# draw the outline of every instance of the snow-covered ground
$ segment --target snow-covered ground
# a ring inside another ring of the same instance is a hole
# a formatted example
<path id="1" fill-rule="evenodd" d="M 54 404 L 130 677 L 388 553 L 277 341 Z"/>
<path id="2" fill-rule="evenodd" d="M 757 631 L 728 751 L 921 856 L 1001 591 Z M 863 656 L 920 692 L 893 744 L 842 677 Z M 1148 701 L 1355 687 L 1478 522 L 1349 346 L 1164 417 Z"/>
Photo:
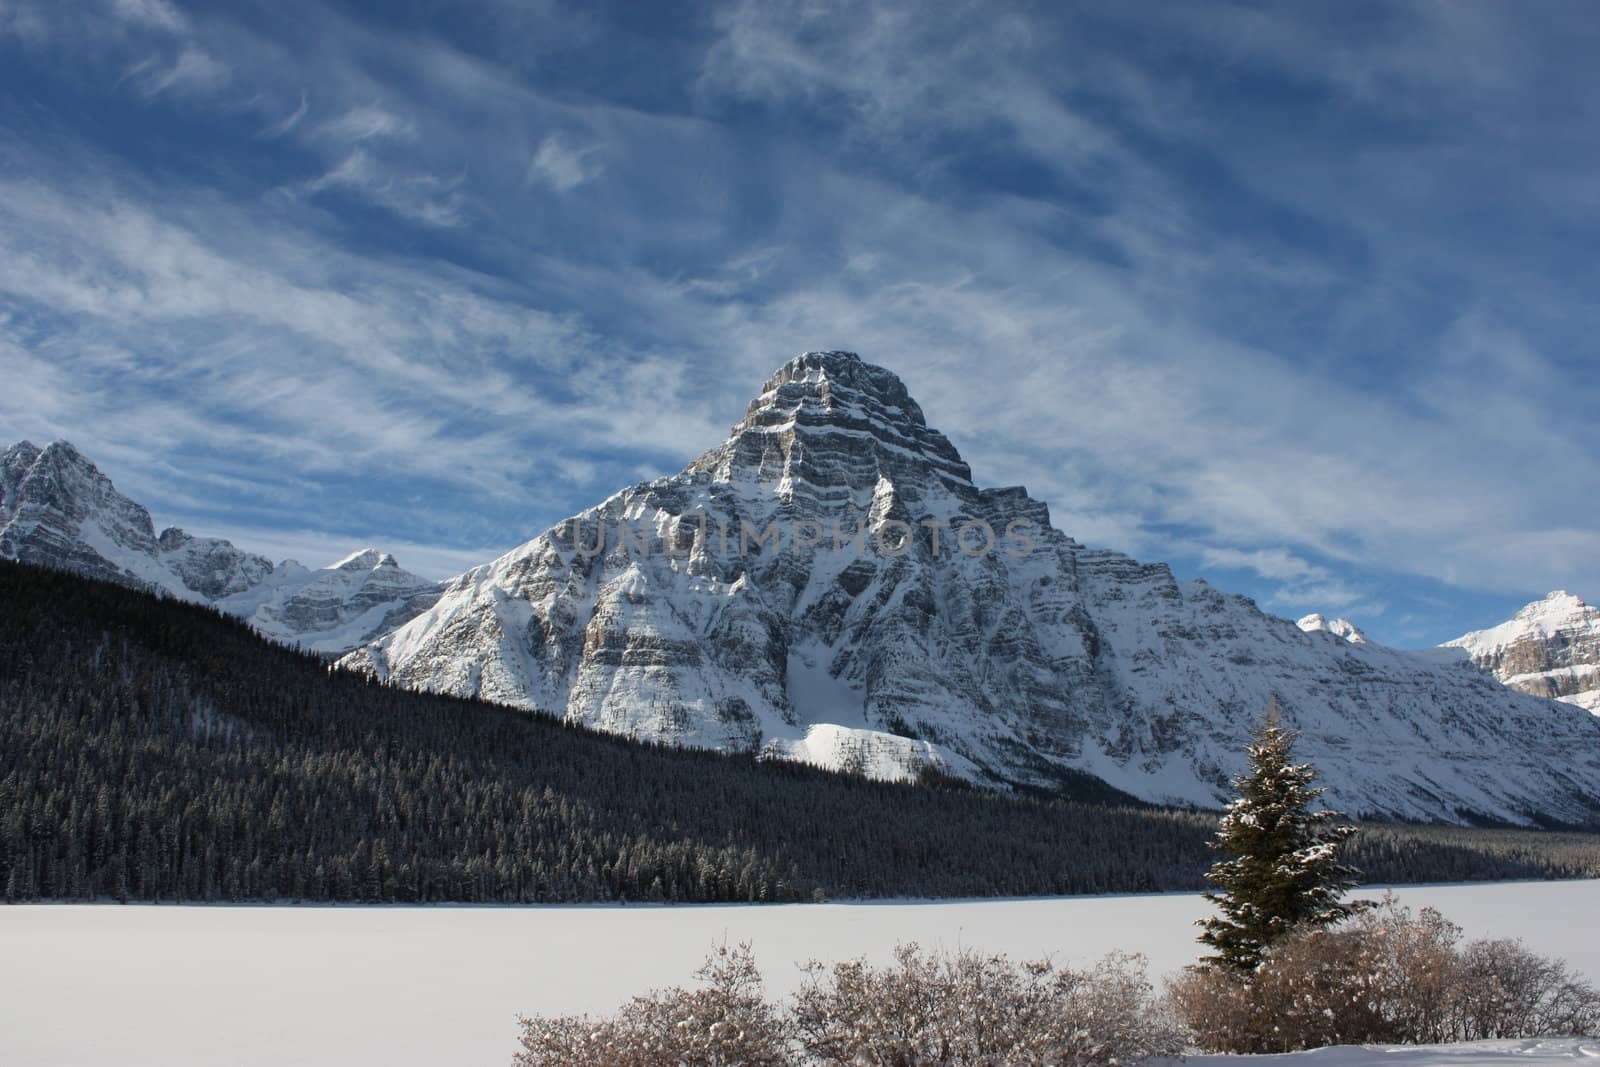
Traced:
<path id="1" fill-rule="evenodd" d="M 1600 1039 L 1570 1039 L 1489 1041 L 1440 1046 L 1385 1046 L 1328 1048 L 1290 1054 L 1250 1057 L 1245 1061 L 1236 1056 L 1210 1055 L 1189 1057 L 1181 1062 L 1186 1067 L 1221 1067 L 1246 1063 L 1253 1067 L 1504 1067 L 1592 1061 L 1600 1057 Z"/>
<path id="2" fill-rule="evenodd" d="M 0 1065 L 312 1065 L 506 1065 L 514 1051 L 517 1013 L 604 1012 L 638 991 L 684 981 L 713 943 L 751 940 L 772 992 L 784 993 L 798 984 L 797 961 L 868 955 L 882 960 L 901 941 L 1085 963 L 1115 949 L 1145 953 L 1156 976 L 1176 970 L 1195 957 L 1192 922 L 1208 912 L 1198 896 L 1177 894 L 942 903 L 912 902 L 781 906 L 472 908 L 242 907 L 28 905 L 0 907 Z M 1535 951 L 1567 957 L 1582 972 L 1600 980 L 1600 881 L 1407 888 L 1398 893 L 1404 904 L 1436 906 L 1474 936 L 1519 936 Z M 1600 1055 L 1600 1044 L 1504 1042 L 1434 1051 L 1316 1053 L 1295 1058 L 1306 1067 L 1357 1067 L 1368 1062 L 1407 1067 L 1436 1063 L 1473 1067 Z"/>

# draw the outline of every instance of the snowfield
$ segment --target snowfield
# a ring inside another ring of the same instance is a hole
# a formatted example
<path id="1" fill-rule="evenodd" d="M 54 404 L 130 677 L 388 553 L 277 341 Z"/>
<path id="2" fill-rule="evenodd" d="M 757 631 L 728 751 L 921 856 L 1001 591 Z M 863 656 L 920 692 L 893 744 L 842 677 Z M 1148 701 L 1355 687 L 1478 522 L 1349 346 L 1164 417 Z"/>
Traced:
<path id="1" fill-rule="evenodd" d="M 1395 1067 L 1505 1067 L 1512 1064 L 1527 1065 L 1580 1061 L 1591 1062 L 1600 1056 L 1600 1040 L 1590 1039 L 1488 1041 L 1439 1046 L 1382 1046 L 1326 1048 L 1297 1053 L 1246 1057 L 1252 1067 Z M 1239 1056 L 1203 1055 L 1189 1057 L 1181 1061 L 1160 1061 L 1199 1067 L 1241 1063 Z"/>
<path id="2" fill-rule="evenodd" d="M 1192 922 L 1208 912 L 1198 895 L 1164 895 L 951 902 L 833 903 L 824 905 L 627 907 L 326 907 L 31 905 L 0 907 L 0 1064 L 14 1065 L 340 1065 L 506 1065 L 515 1051 L 517 1013 L 606 1012 L 628 997 L 652 987 L 683 982 L 715 942 L 751 940 L 772 993 L 785 993 L 798 985 L 797 962 L 867 955 L 883 961 L 900 941 L 1084 963 L 1117 949 L 1144 953 L 1156 977 L 1177 970 L 1197 957 Z M 1600 978 L 1600 881 L 1405 888 L 1398 893 L 1403 904 L 1437 907 L 1474 936 L 1517 936 L 1538 952 L 1562 956 L 1591 978 Z M 1496 1042 L 1431 1050 L 1332 1050 L 1294 1056 L 1307 1067 L 1523 1064 L 1600 1056 L 1600 1041 Z"/>

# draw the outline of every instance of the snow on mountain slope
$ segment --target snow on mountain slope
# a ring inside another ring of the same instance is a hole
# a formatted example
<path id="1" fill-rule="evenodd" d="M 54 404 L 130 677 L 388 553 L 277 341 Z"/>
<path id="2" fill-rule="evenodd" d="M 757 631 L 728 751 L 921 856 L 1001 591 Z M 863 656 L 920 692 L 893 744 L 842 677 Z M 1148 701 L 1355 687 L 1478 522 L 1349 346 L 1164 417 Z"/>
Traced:
<path id="1" fill-rule="evenodd" d="M 393 556 L 366 548 L 325 569 L 310 571 L 294 561 L 285 561 L 264 581 L 254 587 L 216 601 L 218 608 L 244 618 L 262 634 L 322 654 L 343 653 L 386 633 L 436 602 L 442 585 L 402 570 Z"/>
<path id="2" fill-rule="evenodd" d="M 368 549 L 324 570 L 311 571 L 290 560 L 276 567 L 267 558 L 240 550 L 224 539 L 195 537 L 173 526 L 156 535 L 148 510 L 117 491 L 111 481 L 69 443 L 60 440 L 40 449 L 25 440 L 0 455 L 0 556 L 132 584 L 191 601 L 209 603 L 244 618 L 267 636 L 325 654 L 343 653 L 388 631 L 432 604 L 442 586 L 399 569 L 393 558 Z"/>
<path id="3" fill-rule="evenodd" d="M 195 537 L 176 527 L 168 527 L 157 538 L 160 559 L 182 589 L 207 599 L 222 598 L 256 586 L 272 573 L 272 564 L 264 557 L 243 552 L 224 539 Z"/>
<path id="4" fill-rule="evenodd" d="M 1308 632 L 1325 631 L 1343 639 L 1355 643 L 1368 643 L 1369 639 L 1355 624 L 1346 619 L 1338 618 L 1330 620 L 1319 613 L 1313 613 L 1298 619 L 1297 626 L 1303 631 Z"/>
<path id="5" fill-rule="evenodd" d="M 1464 650 L 1475 666 L 1516 690 L 1568 702 L 1600 716 L 1600 610 L 1565 591 L 1555 591 L 1521 609 L 1513 619 L 1494 627 L 1469 633 L 1441 647 Z"/>
<path id="6" fill-rule="evenodd" d="M 1047 508 L 1020 488 L 980 489 L 949 440 L 929 427 L 899 378 L 848 353 L 809 352 L 779 368 L 727 440 L 674 476 L 628 488 L 450 583 L 434 606 L 342 662 L 405 686 L 495 699 L 621 734 L 678 744 L 762 751 L 889 776 L 912 776 L 927 766 L 992 784 L 1056 785 L 1087 772 L 1146 800 L 1217 805 L 1242 765 L 1242 742 L 1275 693 L 1329 787 L 1329 801 L 1352 811 L 1433 819 L 1594 820 L 1600 805 L 1600 721 L 1563 705 L 1510 692 L 1480 674 L 1263 614 L 1254 603 L 1113 552 L 1086 548 L 1050 526 Z"/>
<path id="7" fill-rule="evenodd" d="M 157 537 L 147 509 L 118 492 L 109 479 L 69 443 L 60 440 L 40 449 L 25 441 L 8 449 L 0 464 L 0 555 L 24 562 L 69 569 L 100 578 L 131 582 L 189 600 L 202 601 L 256 584 L 272 571 L 272 564 L 264 558 L 239 551 L 226 541 L 192 537 L 173 527 Z"/>

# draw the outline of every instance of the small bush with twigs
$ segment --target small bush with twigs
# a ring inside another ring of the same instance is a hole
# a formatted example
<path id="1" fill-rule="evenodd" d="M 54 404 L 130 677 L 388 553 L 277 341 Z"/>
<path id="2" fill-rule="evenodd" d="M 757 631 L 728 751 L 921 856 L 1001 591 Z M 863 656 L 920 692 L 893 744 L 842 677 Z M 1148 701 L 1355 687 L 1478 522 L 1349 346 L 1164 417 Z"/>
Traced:
<path id="1" fill-rule="evenodd" d="M 718 945 L 695 974 L 702 988 L 661 990 L 633 999 L 610 1018 L 595 1019 L 588 1016 L 522 1017 L 521 1052 L 514 1058 L 515 1067 L 657 1067 L 663 1065 L 694 1067 L 783 1067 L 793 1062 L 787 1051 L 788 1023 L 764 998 L 761 978 L 747 942 L 734 947 Z"/>
<path id="2" fill-rule="evenodd" d="M 1390 898 L 1379 908 L 1362 913 L 1335 928 L 1301 928 L 1267 948 L 1259 965 L 1250 971 L 1208 966 L 1193 967 L 1169 984 L 1168 997 L 1175 1012 L 1204 1050 L 1237 1053 L 1278 1053 L 1339 1044 L 1430 1044 L 1498 1038 L 1589 1036 L 1600 1033 L 1600 992 L 1558 960 L 1538 956 L 1516 941 L 1486 940 L 1460 944 L 1462 930 L 1431 908 L 1414 914 Z"/>
<path id="3" fill-rule="evenodd" d="M 1045 961 L 1015 963 L 1002 955 L 924 953 L 915 943 L 898 948 L 893 963 L 880 967 L 859 959 L 832 964 L 810 963 L 803 988 L 783 1010 L 765 1001 L 749 944 L 717 948 L 697 974 L 703 988 L 665 990 L 632 1000 L 613 1017 L 525 1017 L 516 1067 L 685 1067 L 843 1065 L 866 1067 L 956 1067 L 1129 1065 L 1157 1055 L 1177 1055 L 1186 1045 L 1185 1035 L 1158 1004 L 1140 957 L 1113 955 L 1088 970 L 1061 969 Z"/>
<path id="4" fill-rule="evenodd" d="M 949 956 L 923 953 L 915 943 L 899 947 L 893 964 L 877 968 L 859 959 L 826 967 L 813 963 L 791 1014 L 803 1062 L 834 1065 L 934 1065 L 1023 1064 L 1084 1065 L 1133 1063 L 1158 1055 L 1175 1055 L 1186 1045 L 1180 1030 L 1157 1008 L 1141 957 L 1113 954 L 1089 970 L 1060 969 L 1045 961 L 1014 963 L 1002 955 L 984 956 L 968 951 Z"/>

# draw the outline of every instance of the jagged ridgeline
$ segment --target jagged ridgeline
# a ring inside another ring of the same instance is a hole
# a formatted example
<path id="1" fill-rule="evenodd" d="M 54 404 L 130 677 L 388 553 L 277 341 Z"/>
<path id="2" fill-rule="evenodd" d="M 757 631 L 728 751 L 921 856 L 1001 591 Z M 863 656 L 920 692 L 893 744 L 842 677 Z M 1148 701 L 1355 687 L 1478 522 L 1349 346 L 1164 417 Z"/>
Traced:
<path id="1" fill-rule="evenodd" d="M 988 786 L 1060 789 L 1089 774 L 1145 802 L 1219 806 L 1242 765 L 1242 742 L 1275 696 L 1337 808 L 1370 816 L 1429 821 L 1600 824 L 1600 720 L 1576 708 L 1510 691 L 1465 662 L 1355 642 L 1330 629 L 1312 633 L 1199 581 L 1179 581 L 1168 567 L 1081 544 L 1053 525 L 1047 506 L 1020 487 L 984 488 L 895 374 L 846 352 L 808 352 L 776 369 L 727 438 L 674 475 L 624 489 L 446 585 L 436 601 L 400 627 L 353 652 L 343 662 L 398 685 L 538 709 L 608 732 L 679 745 L 770 752 L 878 777 L 913 779 L 926 767 Z"/>
<path id="2" fill-rule="evenodd" d="M 1015 796 L 939 783 L 891 784 L 739 755 L 659 747 L 600 734 L 526 711 L 382 686 L 265 640 L 216 610 L 56 571 L 0 562 L 0 884 L 8 899 L 315 900 L 389 901 L 806 900 L 815 895 L 997 895 L 1199 888 L 1214 816 L 1077 800 Z M 1600 846 L 1592 835 L 1385 826 L 1369 835 L 1353 858 L 1376 881 L 1582 876 L 1600 873 Z"/>
<path id="3" fill-rule="evenodd" d="M 389 631 L 435 602 L 442 586 L 403 570 L 392 555 L 371 549 L 351 553 L 333 565 L 313 570 L 291 559 L 276 564 L 219 538 L 194 536 L 174 526 L 157 533 L 151 515 L 142 505 L 119 492 L 106 476 L 68 441 L 56 441 L 41 449 L 24 440 L 0 453 L 0 557 L 70 571 L 213 606 L 243 619 L 264 635 L 325 655 L 339 655 Z"/>

